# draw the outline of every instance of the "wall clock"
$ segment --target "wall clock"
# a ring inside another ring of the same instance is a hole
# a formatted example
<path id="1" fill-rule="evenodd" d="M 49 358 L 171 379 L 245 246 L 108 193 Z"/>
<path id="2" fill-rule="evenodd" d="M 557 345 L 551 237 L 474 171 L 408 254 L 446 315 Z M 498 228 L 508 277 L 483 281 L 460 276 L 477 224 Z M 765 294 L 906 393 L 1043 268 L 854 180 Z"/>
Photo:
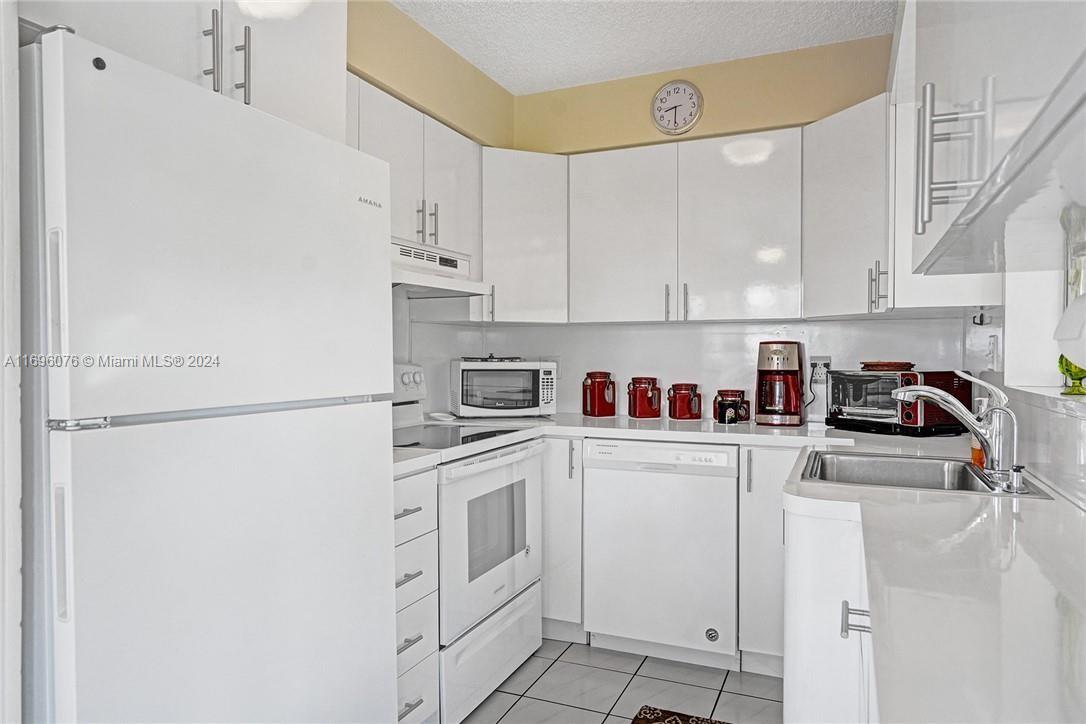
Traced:
<path id="1" fill-rule="evenodd" d="M 703 103 L 701 93 L 692 82 L 681 80 L 673 80 L 662 86 L 653 97 L 650 109 L 654 123 L 661 132 L 671 135 L 677 135 L 687 132 L 696 124 L 701 115 Z"/>

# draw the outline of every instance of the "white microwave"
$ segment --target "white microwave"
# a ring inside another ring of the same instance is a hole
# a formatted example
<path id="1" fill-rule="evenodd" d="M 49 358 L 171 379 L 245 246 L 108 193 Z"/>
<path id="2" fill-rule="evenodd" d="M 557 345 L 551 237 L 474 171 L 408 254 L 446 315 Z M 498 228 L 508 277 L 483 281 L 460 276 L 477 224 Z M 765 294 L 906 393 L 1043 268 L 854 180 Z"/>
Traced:
<path id="1" fill-rule="evenodd" d="M 556 391 L 557 363 L 548 361 L 526 361 L 519 358 L 491 358 L 465 358 L 452 361 L 450 367 L 450 412 L 459 417 L 518 417 L 551 415 L 556 413 Z"/>

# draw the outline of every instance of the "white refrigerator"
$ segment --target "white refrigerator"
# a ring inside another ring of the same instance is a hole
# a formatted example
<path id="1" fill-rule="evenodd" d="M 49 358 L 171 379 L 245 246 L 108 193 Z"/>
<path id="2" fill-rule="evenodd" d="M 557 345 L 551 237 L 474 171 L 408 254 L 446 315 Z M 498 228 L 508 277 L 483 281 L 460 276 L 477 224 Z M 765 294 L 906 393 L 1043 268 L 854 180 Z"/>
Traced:
<path id="1" fill-rule="evenodd" d="M 26 721 L 251 721 L 392 722 L 396 716 L 395 636 L 390 404 L 392 375 L 387 164 L 58 29 L 21 51 L 23 148 L 24 442 Z"/>

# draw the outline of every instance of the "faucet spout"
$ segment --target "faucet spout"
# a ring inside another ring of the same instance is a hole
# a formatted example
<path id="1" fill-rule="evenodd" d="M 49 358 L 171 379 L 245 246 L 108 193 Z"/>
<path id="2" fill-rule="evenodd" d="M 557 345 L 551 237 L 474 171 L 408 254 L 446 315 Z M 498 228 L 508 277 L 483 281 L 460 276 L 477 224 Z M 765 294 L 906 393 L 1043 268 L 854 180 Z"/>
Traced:
<path id="1" fill-rule="evenodd" d="M 970 409 L 946 391 L 925 385 L 899 387 L 890 394 L 895 401 L 911 403 L 920 400 L 930 401 L 947 411 L 964 425 L 979 441 L 985 457 L 984 472 L 1006 490 L 1017 493 L 1021 488 L 1021 466 L 1017 465 L 1017 420 L 1012 410 L 1002 405 L 991 407 L 980 417 L 975 416 Z M 1003 426 L 995 424 L 995 414 L 1002 414 L 1010 421 L 1013 433 L 1011 450 L 1007 450 Z"/>

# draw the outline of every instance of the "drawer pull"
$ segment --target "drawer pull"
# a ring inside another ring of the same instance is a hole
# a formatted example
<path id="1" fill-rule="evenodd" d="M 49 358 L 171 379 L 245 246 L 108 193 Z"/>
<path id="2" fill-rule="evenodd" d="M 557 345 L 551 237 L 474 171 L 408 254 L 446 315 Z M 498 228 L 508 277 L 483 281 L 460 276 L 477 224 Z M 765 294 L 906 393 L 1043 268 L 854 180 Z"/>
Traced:
<path id="1" fill-rule="evenodd" d="M 424 637 L 422 633 L 421 633 L 412 638 L 405 638 L 402 643 L 397 648 L 397 655 L 401 654 L 413 646 L 422 641 Z"/>
<path id="2" fill-rule="evenodd" d="M 417 572 L 404 574 L 403 577 L 396 581 L 395 586 L 397 588 L 401 587 L 407 583 L 423 575 L 423 570 L 418 570 Z"/>
<path id="3" fill-rule="evenodd" d="M 405 704 L 404 708 L 399 711 L 397 717 L 397 721 L 401 721 L 422 705 L 424 703 L 424 699 L 420 697 L 416 701 Z"/>
<path id="4" fill-rule="evenodd" d="M 406 508 L 402 510 L 398 513 L 394 514 L 394 520 L 399 520 L 406 517 L 422 511 L 424 507 L 420 506 L 410 508 Z"/>

